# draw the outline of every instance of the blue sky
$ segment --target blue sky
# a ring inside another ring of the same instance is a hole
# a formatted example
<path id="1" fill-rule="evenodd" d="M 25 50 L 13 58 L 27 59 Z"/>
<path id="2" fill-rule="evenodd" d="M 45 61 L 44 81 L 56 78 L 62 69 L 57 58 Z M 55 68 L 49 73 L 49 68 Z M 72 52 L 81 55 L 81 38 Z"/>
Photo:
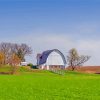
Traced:
<path id="1" fill-rule="evenodd" d="M 36 62 L 35 58 L 37 53 L 45 50 L 50 49 L 56 48 L 60 50 L 66 55 L 67 55 L 68 50 L 74 47 L 78 49 L 78 51 L 82 54 L 87 54 L 91 56 L 91 58 L 87 65 L 100 65 L 100 61 L 99 63 L 100 57 L 98 56 L 100 53 L 99 51 L 100 47 L 100 38 L 99 40 L 100 34 L 100 1 L 98 0 L 0 0 L 0 42 L 5 42 L 22 43 L 26 43 L 31 46 L 32 46 L 33 50 L 33 55 L 32 55 L 26 59 L 30 62 L 36 63 L 34 62 Z"/>

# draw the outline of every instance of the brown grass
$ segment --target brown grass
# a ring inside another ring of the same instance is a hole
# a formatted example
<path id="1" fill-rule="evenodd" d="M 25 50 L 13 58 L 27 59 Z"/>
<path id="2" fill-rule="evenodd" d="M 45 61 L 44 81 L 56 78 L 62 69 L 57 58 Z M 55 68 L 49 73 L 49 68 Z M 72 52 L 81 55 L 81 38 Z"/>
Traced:
<path id="1" fill-rule="evenodd" d="M 100 66 L 83 66 L 81 67 L 77 67 L 75 70 L 75 71 L 87 73 L 91 73 L 100 74 Z M 70 70 L 70 68 L 66 68 L 69 70 Z"/>

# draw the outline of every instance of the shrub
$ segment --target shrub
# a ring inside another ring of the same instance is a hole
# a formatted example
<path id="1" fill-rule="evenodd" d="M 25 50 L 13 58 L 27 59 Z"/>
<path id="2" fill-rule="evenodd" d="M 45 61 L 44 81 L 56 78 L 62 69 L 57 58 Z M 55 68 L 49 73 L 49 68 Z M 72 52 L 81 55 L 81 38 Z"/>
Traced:
<path id="1" fill-rule="evenodd" d="M 34 64 L 30 63 L 27 65 L 34 69 L 37 69 L 37 65 L 32 65 Z"/>

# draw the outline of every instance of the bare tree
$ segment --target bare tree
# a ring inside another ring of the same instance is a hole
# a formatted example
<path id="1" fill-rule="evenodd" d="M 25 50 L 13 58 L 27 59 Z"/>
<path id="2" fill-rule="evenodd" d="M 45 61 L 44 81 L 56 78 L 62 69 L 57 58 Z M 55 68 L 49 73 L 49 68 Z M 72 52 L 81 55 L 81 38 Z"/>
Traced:
<path id="1" fill-rule="evenodd" d="M 17 47 L 17 52 L 16 53 L 21 60 L 21 61 L 25 61 L 25 56 L 30 55 L 32 52 L 31 46 L 30 48 L 29 46 L 25 44 L 22 44 Z"/>
<path id="2" fill-rule="evenodd" d="M 74 48 L 73 48 L 69 51 L 69 55 L 67 57 L 68 64 L 71 69 L 74 70 L 75 70 L 76 67 L 81 66 L 90 59 L 90 56 L 85 55 L 87 56 L 84 55 L 79 55 L 76 49 Z"/>
<path id="3" fill-rule="evenodd" d="M 2 42 L 4 43 L 0 43 L 0 52 L 4 54 L 4 64 L 9 64 L 11 61 L 11 59 L 14 53 L 15 54 L 19 57 L 20 60 L 21 58 L 21 61 L 25 61 L 25 56 L 30 55 L 32 52 L 31 46 L 30 48 L 27 44 L 23 44 L 19 45 L 21 44 L 8 43 Z"/>

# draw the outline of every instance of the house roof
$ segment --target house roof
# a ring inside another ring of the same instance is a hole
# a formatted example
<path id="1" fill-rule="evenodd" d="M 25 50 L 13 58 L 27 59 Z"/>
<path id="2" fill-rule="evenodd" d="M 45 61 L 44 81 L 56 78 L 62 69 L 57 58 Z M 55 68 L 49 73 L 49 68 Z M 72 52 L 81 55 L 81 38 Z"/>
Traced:
<path id="1" fill-rule="evenodd" d="M 63 60 L 64 64 L 66 64 L 66 60 L 63 54 L 64 53 L 61 53 L 58 49 L 54 49 L 52 50 L 48 50 L 43 52 L 41 56 L 39 58 L 38 66 L 39 65 L 46 63 L 47 59 L 51 52 L 52 53 L 54 51 L 61 55 L 61 56 Z"/>

